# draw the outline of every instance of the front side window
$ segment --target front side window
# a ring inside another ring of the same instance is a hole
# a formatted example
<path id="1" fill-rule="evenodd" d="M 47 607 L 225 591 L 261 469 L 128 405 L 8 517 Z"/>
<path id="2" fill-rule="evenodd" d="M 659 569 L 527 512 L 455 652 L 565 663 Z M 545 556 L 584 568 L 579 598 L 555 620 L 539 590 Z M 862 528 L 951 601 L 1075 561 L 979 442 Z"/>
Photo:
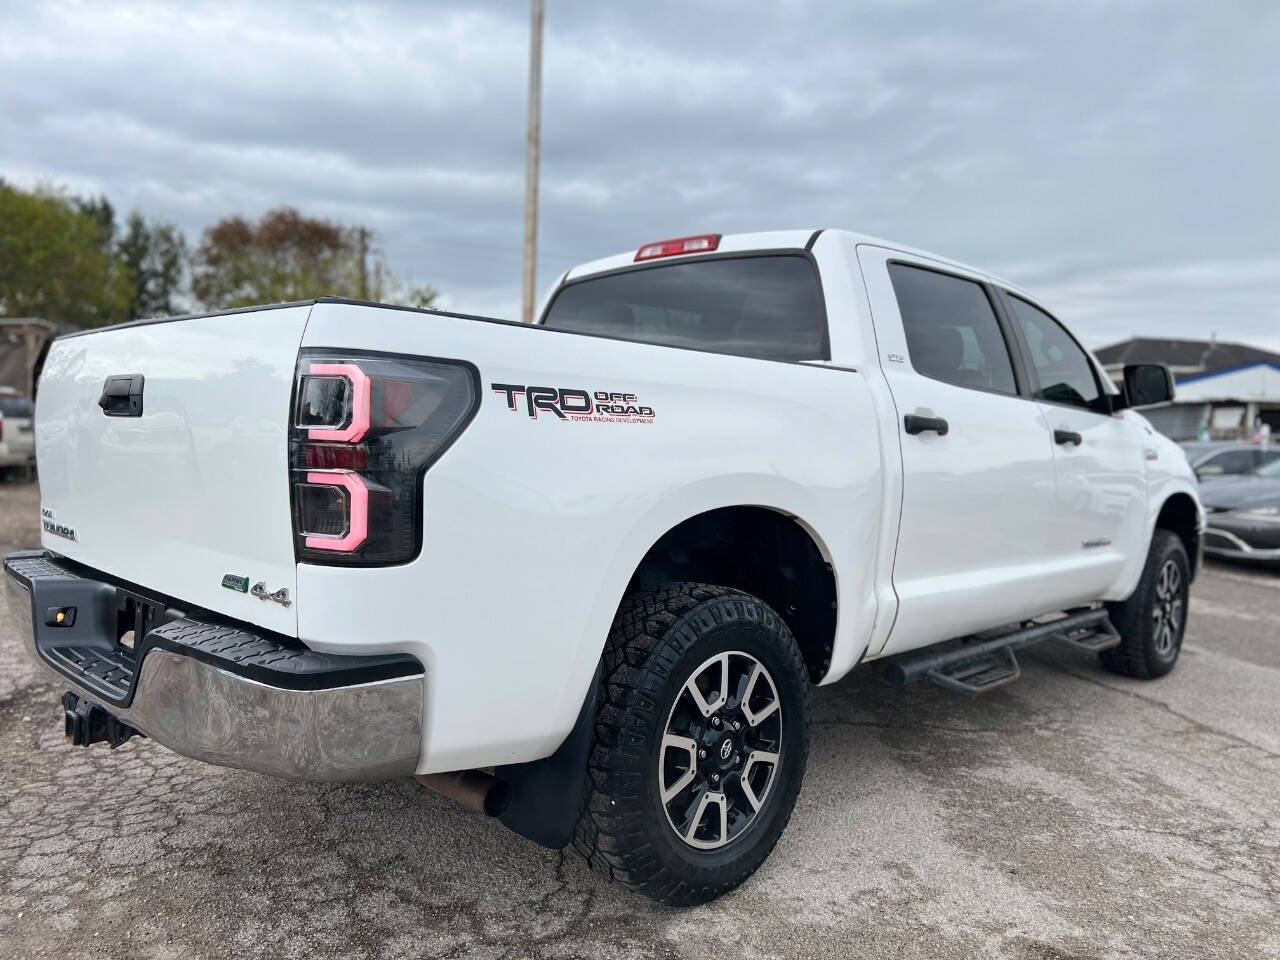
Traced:
<path id="1" fill-rule="evenodd" d="M 1035 395 L 1042 400 L 1094 409 L 1100 397 L 1100 390 L 1089 358 L 1059 323 L 1043 311 L 1017 296 L 1009 295 L 1008 299 L 1013 317 L 1027 344 L 1039 381 L 1039 387 Z"/>
<path id="2" fill-rule="evenodd" d="M 1214 472 L 1228 474 L 1241 474 L 1249 472 L 1260 464 L 1261 460 L 1259 452 L 1246 449 L 1226 451 L 1209 458 L 1201 467 L 1201 471 Z"/>
<path id="3" fill-rule="evenodd" d="M 902 321 L 911 363 L 916 372 L 931 378 L 960 386 L 1009 394 L 1017 393 L 1010 355 L 992 305 L 984 288 L 979 283 L 931 270 L 892 262 L 889 270 Z"/>
<path id="4" fill-rule="evenodd" d="M 794 254 L 769 255 L 690 260 L 592 277 L 563 286 L 548 308 L 542 324 L 551 328 L 657 344 L 694 348 L 750 357 L 796 361 L 829 359 L 825 310 L 816 270 L 807 257 Z"/>

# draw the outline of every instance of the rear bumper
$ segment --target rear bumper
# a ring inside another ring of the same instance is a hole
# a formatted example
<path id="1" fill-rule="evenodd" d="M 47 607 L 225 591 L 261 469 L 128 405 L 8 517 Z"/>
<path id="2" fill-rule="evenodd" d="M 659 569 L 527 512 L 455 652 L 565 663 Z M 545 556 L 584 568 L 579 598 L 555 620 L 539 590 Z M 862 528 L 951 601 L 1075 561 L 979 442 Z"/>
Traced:
<path id="1" fill-rule="evenodd" d="M 122 610 L 137 612 L 125 602 L 136 593 L 62 564 L 44 552 L 21 552 L 5 557 L 4 607 L 25 638 L 28 651 L 50 679 L 179 754 L 218 765 L 246 769 L 286 778 L 319 781 L 363 781 L 407 776 L 415 772 L 421 747 L 426 680 L 420 663 L 406 656 L 355 657 L 322 655 L 283 639 L 159 604 L 143 606 L 145 633 L 132 650 L 117 643 L 116 634 Z M 71 628 L 49 626 L 50 610 L 75 606 L 76 614 Z"/>

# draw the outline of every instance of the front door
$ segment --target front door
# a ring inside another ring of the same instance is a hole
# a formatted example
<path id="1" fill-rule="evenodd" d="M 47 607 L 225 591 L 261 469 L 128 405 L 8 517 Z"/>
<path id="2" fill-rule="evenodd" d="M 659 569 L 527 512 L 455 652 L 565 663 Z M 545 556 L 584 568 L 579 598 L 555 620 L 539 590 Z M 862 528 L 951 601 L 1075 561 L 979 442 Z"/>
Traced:
<path id="1" fill-rule="evenodd" d="M 1053 435 L 1057 490 L 1049 550 L 1057 557 L 1063 606 L 1089 602 L 1104 597 L 1122 572 L 1127 558 L 1144 552 L 1147 486 L 1143 447 L 1131 421 L 1111 413 L 1098 372 L 1083 349 L 1050 314 L 1017 294 L 999 291 L 1028 361 L 1034 394 Z"/>
<path id="2" fill-rule="evenodd" d="M 881 653 L 899 652 L 1054 609 L 1053 566 L 1048 561 L 1050 527 L 1055 506 L 1054 447 L 1044 415 L 1012 362 L 1011 331 L 996 309 L 994 289 L 977 275 L 866 244 L 857 248 L 870 299 L 881 366 L 895 401 L 900 443 L 904 493 L 892 581 L 900 601 L 897 619 Z"/>

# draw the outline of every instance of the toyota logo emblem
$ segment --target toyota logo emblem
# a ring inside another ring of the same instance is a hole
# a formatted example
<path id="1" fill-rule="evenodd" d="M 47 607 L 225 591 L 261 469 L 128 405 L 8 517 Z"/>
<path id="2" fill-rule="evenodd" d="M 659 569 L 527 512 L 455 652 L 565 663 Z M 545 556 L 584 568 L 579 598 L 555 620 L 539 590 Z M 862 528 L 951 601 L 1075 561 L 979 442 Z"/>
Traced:
<path id="1" fill-rule="evenodd" d="M 731 740 L 726 738 L 723 742 L 720 751 L 721 760 L 727 760 L 732 752 L 733 748 L 733 744 Z"/>

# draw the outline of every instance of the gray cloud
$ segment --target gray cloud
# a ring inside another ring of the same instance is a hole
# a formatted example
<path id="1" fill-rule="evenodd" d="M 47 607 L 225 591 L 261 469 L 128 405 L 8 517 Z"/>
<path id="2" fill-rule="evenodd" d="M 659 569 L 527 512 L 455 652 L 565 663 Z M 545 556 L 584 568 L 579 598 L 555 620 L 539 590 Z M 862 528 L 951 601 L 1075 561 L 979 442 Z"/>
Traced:
<path id="1" fill-rule="evenodd" d="M 1204 4 L 678 3 L 616 4 L 548 0 L 540 282 L 545 287 L 572 263 L 687 232 L 837 225 L 891 238 L 990 268 L 1047 298 L 1094 345 L 1135 333 L 1218 336 L 1280 344 L 1280 192 L 1273 183 L 1280 147 L 1279 7 L 1265 3 Z M 191 234 L 229 211 L 255 213 L 282 202 L 377 228 L 395 268 L 441 287 L 454 307 L 511 316 L 518 298 L 527 23 L 525 3 L 245 5 L 191 2 L 181 6 L 38 3 L 0 10 L 0 175 L 28 184 L 41 177 L 176 221 Z"/>

